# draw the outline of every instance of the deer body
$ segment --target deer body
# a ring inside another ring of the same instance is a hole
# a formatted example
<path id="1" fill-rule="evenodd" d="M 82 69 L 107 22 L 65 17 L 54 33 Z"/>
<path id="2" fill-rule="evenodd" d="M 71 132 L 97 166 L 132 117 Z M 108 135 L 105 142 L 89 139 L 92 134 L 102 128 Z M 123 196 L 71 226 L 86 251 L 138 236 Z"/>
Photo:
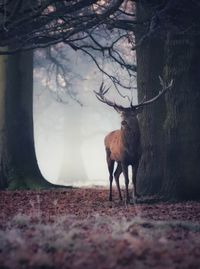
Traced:
<path id="1" fill-rule="evenodd" d="M 109 172 L 110 188 L 109 200 L 112 201 L 112 191 L 113 173 L 115 161 L 118 164 L 114 174 L 115 179 L 119 194 L 121 200 L 122 198 L 119 182 L 119 175 L 123 172 L 125 178 L 126 192 L 126 198 L 129 202 L 129 196 L 128 187 L 129 183 L 128 172 L 128 166 L 131 165 L 132 167 L 132 181 L 134 188 L 134 195 L 137 196 L 136 187 L 136 178 L 137 170 L 141 154 L 140 136 L 140 132 L 138 120 L 136 115 L 134 112 L 130 113 L 122 112 L 122 118 L 121 129 L 111 132 L 106 136 L 104 141 L 105 145 L 106 153 L 108 168 Z"/>

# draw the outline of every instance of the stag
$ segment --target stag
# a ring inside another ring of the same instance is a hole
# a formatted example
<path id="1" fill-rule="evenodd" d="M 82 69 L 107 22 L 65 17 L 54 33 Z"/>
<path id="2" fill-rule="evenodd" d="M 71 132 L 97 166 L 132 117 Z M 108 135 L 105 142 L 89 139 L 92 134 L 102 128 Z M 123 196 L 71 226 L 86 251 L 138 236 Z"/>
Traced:
<path id="1" fill-rule="evenodd" d="M 128 166 L 130 165 L 132 168 L 132 181 L 134 193 L 134 197 L 138 197 L 136 179 L 138 167 L 140 159 L 142 152 L 140 138 L 140 131 L 138 119 L 137 117 L 138 113 L 142 112 L 143 107 L 153 103 L 156 101 L 167 92 L 167 90 L 171 88 L 173 81 L 167 84 L 160 78 L 162 89 L 156 96 L 149 100 L 144 99 L 140 104 L 134 105 L 131 102 L 129 107 L 125 107 L 117 104 L 109 100 L 105 96 L 109 89 L 105 87 L 103 83 L 102 83 L 98 92 L 94 91 L 98 100 L 112 107 L 121 114 L 122 121 L 121 122 L 121 129 L 110 132 L 105 138 L 104 142 L 105 144 L 106 156 L 109 173 L 110 189 L 109 196 L 109 200 L 112 201 L 112 189 L 113 175 L 114 165 L 117 161 L 117 166 L 114 175 L 116 185 L 119 193 L 119 197 L 122 201 L 122 196 L 119 181 L 120 174 L 123 173 L 125 179 L 126 197 L 126 202 L 130 203 L 130 198 L 128 188 L 129 183 Z"/>

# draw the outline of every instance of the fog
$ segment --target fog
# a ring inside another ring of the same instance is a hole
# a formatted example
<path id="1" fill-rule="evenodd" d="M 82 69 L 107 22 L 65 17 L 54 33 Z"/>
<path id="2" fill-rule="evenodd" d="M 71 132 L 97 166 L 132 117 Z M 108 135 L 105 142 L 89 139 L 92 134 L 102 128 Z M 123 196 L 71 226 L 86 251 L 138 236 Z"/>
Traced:
<path id="1" fill-rule="evenodd" d="M 97 185 L 108 185 L 108 175 L 104 145 L 104 138 L 107 133 L 120 127 L 120 115 L 112 108 L 98 101 L 93 91 L 98 90 L 103 78 L 110 87 L 109 81 L 104 78 L 93 62 L 86 56 L 75 52 L 71 50 L 67 54 L 69 61 L 71 75 L 71 88 L 76 94 L 76 98 L 80 101 L 81 105 L 66 94 L 63 101 L 55 97 L 56 93 L 45 86 L 46 76 L 45 70 L 41 69 L 34 72 L 34 127 L 35 145 L 37 158 L 40 169 L 44 177 L 51 182 L 66 185 L 80 186 Z M 108 94 L 109 98 L 119 103 L 128 104 L 127 98 L 122 100 L 112 87 Z M 136 91 L 132 91 L 131 95 L 135 103 L 137 102 Z M 131 92 L 125 89 L 125 95 Z M 107 65 L 108 69 L 113 67 Z"/>

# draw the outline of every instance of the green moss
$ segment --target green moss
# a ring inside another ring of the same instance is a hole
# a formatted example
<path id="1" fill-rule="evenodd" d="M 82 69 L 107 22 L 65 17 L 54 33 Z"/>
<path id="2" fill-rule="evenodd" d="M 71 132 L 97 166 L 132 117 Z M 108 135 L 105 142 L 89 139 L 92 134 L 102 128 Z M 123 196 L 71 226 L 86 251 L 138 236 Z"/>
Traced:
<path id="1" fill-rule="evenodd" d="M 12 179 L 9 184 L 8 189 L 9 190 L 37 190 L 51 188 L 56 187 L 56 186 L 44 180 L 44 182 L 39 183 L 38 180 L 28 178 L 26 179 L 21 178 L 23 179 Z"/>
<path id="2" fill-rule="evenodd" d="M 14 178 L 10 179 L 9 184 L 7 189 L 10 190 L 34 190 L 49 189 L 66 188 L 72 188 L 72 186 L 68 186 L 56 185 L 49 182 L 43 178 L 26 178 L 20 177 L 22 178 Z"/>

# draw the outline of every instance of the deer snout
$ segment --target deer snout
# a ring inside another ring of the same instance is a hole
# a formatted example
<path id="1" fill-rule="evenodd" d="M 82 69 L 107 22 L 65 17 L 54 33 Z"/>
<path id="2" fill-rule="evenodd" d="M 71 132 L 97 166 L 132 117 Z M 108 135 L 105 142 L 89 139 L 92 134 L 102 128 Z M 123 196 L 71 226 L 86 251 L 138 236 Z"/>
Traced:
<path id="1" fill-rule="evenodd" d="M 125 129 L 129 131 L 132 130 L 127 121 L 126 120 L 122 120 L 121 125 L 121 129 Z"/>

